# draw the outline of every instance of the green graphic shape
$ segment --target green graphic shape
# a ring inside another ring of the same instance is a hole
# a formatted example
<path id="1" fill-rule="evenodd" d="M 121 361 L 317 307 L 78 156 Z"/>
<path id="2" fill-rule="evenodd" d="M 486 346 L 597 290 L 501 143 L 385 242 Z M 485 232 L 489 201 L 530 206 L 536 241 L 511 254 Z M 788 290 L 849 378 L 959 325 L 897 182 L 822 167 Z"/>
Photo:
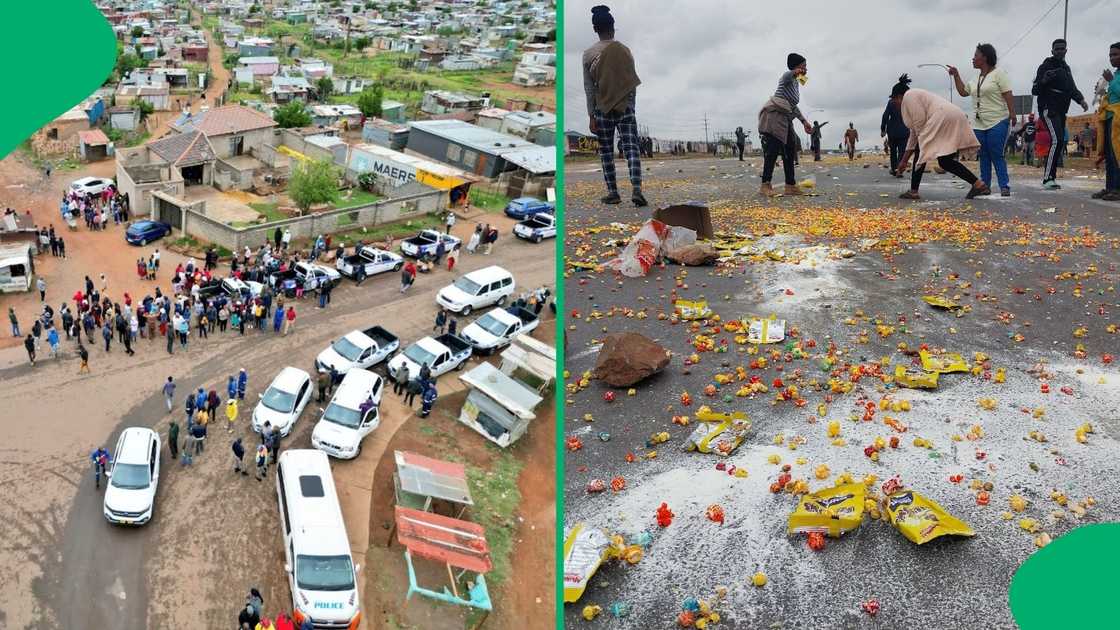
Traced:
<path id="1" fill-rule="evenodd" d="M 1009 590 L 1009 601 L 1013 616 L 1021 630 L 1051 630 L 1059 628 L 1082 629 L 1120 629 L 1116 607 L 1116 597 L 1120 583 L 1120 522 L 1080 526 L 1032 554 L 1016 571 Z"/>
<path id="2" fill-rule="evenodd" d="M 4 20 L 0 22 L 0 55 L 4 60 L 10 90 L 0 101 L 0 156 L 5 156 L 37 130 L 92 94 L 112 72 L 116 57 L 116 40 L 111 26 L 90 0 L 51 0 L 47 2 L 6 2 Z"/>

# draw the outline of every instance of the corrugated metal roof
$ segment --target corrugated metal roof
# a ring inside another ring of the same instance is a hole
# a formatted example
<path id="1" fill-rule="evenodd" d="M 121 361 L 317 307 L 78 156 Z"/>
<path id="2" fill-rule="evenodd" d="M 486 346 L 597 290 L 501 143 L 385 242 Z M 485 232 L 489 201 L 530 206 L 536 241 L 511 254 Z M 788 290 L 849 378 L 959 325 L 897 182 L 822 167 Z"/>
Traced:
<path id="1" fill-rule="evenodd" d="M 520 138 L 456 120 L 430 120 L 409 123 L 411 127 L 488 154 L 497 155 L 518 166 L 536 174 L 556 171 L 555 149 L 551 147 L 542 147 Z"/>
<path id="2" fill-rule="evenodd" d="M 82 131 L 78 134 L 81 142 L 86 145 L 96 146 L 109 144 L 109 138 L 99 129 L 93 129 L 95 130 Z"/>
<path id="3" fill-rule="evenodd" d="M 173 134 L 164 138 L 148 143 L 147 148 L 165 161 L 177 165 L 189 165 L 209 161 L 216 159 L 215 152 L 204 134 L 198 131 L 192 131 L 188 133 Z"/>
<path id="4" fill-rule="evenodd" d="M 479 573 L 487 573 L 492 566 L 484 528 L 478 524 L 435 514 L 402 507 L 398 505 L 395 509 L 398 541 L 412 553 L 456 567 Z"/>

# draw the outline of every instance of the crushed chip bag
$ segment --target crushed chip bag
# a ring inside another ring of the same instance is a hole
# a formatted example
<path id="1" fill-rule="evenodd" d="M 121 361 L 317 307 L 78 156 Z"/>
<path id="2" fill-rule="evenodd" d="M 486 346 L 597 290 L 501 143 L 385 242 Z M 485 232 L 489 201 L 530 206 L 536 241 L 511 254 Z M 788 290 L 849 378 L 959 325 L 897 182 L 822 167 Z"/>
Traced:
<path id="1" fill-rule="evenodd" d="M 944 309 L 955 309 L 960 308 L 960 304 L 942 296 L 931 295 L 927 295 L 922 297 L 922 300 L 931 306 Z"/>
<path id="2" fill-rule="evenodd" d="M 965 523 L 949 514 L 938 504 L 911 490 L 900 490 L 885 497 L 882 506 L 889 522 L 909 540 L 920 545 L 940 536 L 947 535 L 974 536 L 974 530 Z"/>
<path id="3" fill-rule="evenodd" d="M 919 354 L 923 369 L 929 372 L 943 373 L 960 372 L 966 372 L 970 369 L 966 360 L 958 353 L 945 353 L 938 355 L 933 355 L 927 351 L 921 350 Z"/>
<path id="4" fill-rule="evenodd" d="M 859 526 L 864 512 L 865 486 L 860 483 L 851 483 L 824 489 L 801 497 L 798 506 L 788 518 L 788 534 L 817 532 L 826 533 L 832 537 L 836 537 Z"/>
<path id="5" fill-rule="evenodd" d="M 564 602 L 577 602 L 583 594 L 590 579 L 596 572 L 605 559 L 612 542 L 602 530 L 594 528 L 585 528 L 584 523 L 577 523 L 567 534 L 564 545 Z"/>
<path id="6" fill-rule="evenodd" d="M 713 314 L 706 300 L 700 300 L 694 301 L 679 299 L 674 302 L 674 309 L 682 320 L 695 320 L 708 318 Z"/>
<path id="7" fill-rule="evenodd" d="M 750 319 L 750 324 L 748 330 L 748 342 L 755 344 L 770 344 L 779 342 L 785 339 L 785 335 L 786 321 L 772 318 L 764 319 L 756 319 Z"/>
<path id="8" fill-rule="evenodd" d="M 925 372 L 920 370 L 909 368 L 903 365 L 897 365 L 895 369 L 894 376 L 895 382 L 900 386 L 910 388 L 936 389 L 938 385 L 939 372 Z"/>
<path id="9" fill-rule="evenodd" d="M 714 412 L 710 410 L 701 410 L 697 415 L 697 419 L 701 421 L 689 437 L 683 450 L 715 454 L 725 456 L 730 455 L 744 440 L 751 427 L 751 423 L 748 416 L 742 412 L 733 412 L 729 414 Z"/>

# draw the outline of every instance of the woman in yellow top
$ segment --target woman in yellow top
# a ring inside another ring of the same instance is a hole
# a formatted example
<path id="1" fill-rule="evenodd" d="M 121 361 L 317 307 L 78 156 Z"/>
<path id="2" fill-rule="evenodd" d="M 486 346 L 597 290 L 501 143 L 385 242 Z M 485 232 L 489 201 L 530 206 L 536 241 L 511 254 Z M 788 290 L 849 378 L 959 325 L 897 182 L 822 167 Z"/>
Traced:
<path id="1" fill-rule="evenodd" d="M 1099 150 L 1096 162 L 1098 169 L 1103 163 L 1105 167 L 1105 188 L 1091 197 L 1111 201 L 1120 201 L 1120 165 L 1117 160 L 1120 155 L 1120 41 L 1109 46 L 1109 63 L 1118 71 L 1105 70 L 1103 76 L 1108 82 L 1108 89 L 1101 103 L 1098 117 L 1099 131 L 1097 135 Z"/>
<path id="2" fill-rule="evenodd" d="M 234 423 L 236 422 L 238 415 L 238 406 L 236 398 L 230 398 L 227 403 L 226 414 L 228 420 L 227 427 L 227 432 L 232 432 Z"/>
<path id="3" fill-rule="evenodd" d="M 981 146 L 979 150 L 980 178 L 987 186 L 991 186 L 991 171 L 994 166 L 1001 193 L 1005 197 L 1010 195 L 1009 179 L 1004 151 L 1010 128 L 1016 124 L 1010 79 L 1002 69 L 996 67 L 997 57 L 995 48 L 990 44 L 978 44 L 971 65 L 980 71 L 977 78 L 967 83 L 963 82 L 956 67 L 948 65 L 948 72 L 952 77 L 958 93 L 963 97 L 972 96 L 973 108 L 971 123 L 975 134 Z"/>

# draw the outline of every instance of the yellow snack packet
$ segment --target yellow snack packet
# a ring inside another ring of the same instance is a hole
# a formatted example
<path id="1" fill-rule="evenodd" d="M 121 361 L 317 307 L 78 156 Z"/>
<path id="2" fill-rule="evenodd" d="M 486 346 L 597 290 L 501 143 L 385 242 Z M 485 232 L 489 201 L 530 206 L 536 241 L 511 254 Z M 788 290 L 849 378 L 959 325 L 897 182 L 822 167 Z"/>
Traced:
<path id="1" fill-rule="evenodd" d="M 965 523 L 949 514 L 938 504 L 911 490 L 900 490 L 889 495 L 883 500 L 882 507 L 888 521 L 908 539 L 918 545 L 944 535 L 974 536 L 975 532 Z"/>
<path id="2" fill-rule="evenodd" d="M 802 496 L 797 507 L 789 517 L 787 530 L 788 534 L 817 532 L 826 533 L 832 537 L 838 537 L 843 533 L 854 529 L 860 525 L 864 510 L 865 486 L 859 482 L 831 487 Z"/>
<path id="3" fill-rule="evenodd" d="M 960 304 L 942 296 L 932 295 L 923 296 L 922 300 L 933 307 L 945 309 L 956 309 L 960 307 Z"/>
<path id="4" fill-rule="evenodd" d="M 711 316 L 712 312 L 706 300 L 700 300 L 694 301 L 679 299 L 674 302 L 674 309 L 682 320 L 691 320 L 704 319 Z"/>
<path id="5" fill-rule="evenodd" d="M 894 376 L 896 382 L 900 386 L 910 388 L 915 388 L 936 389 L 938 385 L 939 372 L 924 372 L 920 370 L 912 369 L 902 365 L 897 365 L 895 369 Z"/>
<path id="6" fill-rule="evenodd" d="M 966 372 L 969 368 L 967 361 L 958 353 L 945 353 L 935 356 L 922 349 L 919 353 L 923 369 L 929 372 L 945 373 L 958 372 Z"/>

